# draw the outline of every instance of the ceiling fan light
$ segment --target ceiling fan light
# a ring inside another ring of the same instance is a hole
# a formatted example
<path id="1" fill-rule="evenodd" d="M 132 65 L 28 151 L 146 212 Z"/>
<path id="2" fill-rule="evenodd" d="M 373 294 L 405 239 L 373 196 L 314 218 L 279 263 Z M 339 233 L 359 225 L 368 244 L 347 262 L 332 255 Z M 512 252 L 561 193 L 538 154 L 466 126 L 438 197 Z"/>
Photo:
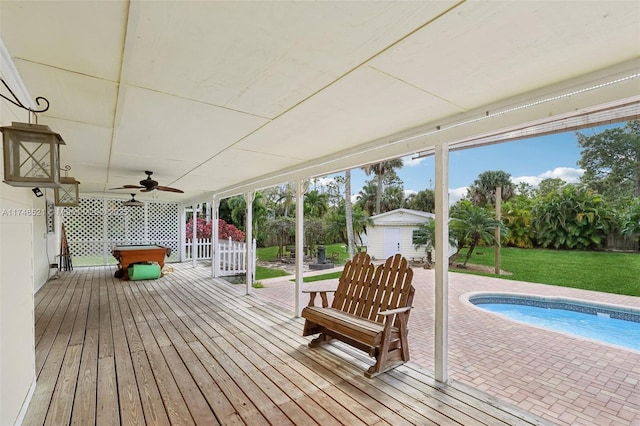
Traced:
<path id="1" fill-rule="evenodd" d="M 135 200 L 135 194 L 131 194 L 132 196 L 132 198 L 128 201 L 123 202 L 123 206 L 127 206 L 138 207 L 144 206 L 144 202 L 139 201 Z"/>

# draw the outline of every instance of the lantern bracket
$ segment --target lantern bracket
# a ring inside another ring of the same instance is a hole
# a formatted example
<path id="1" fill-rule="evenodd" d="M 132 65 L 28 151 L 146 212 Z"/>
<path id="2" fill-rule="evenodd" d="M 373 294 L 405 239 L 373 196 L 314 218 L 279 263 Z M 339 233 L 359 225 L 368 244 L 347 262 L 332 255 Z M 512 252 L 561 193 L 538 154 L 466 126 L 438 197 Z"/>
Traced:
<path id="1" fill-rule="evenodd" d="M 0 78 L 0 80 L 5 87 L 13 97 L 13 100 L 6 96 L 0 93 L 1 97 L 15 105 L 28 111 L 31 113 L 40 113 L 44 112 L 48 110 L 50 105 L 49 101 L 45 98 L 40 96 L 35 98 L 36 104 L 42 109 L 34 109 L 26 106 L 22 103 L 11 89 L 7 84 L 4 79 Z M 45 107 L 41 107 L 40 104 L 41 101 L 45 101 L 46 105 Z M 28 118 L 31 119 L 31 116 Z"/>

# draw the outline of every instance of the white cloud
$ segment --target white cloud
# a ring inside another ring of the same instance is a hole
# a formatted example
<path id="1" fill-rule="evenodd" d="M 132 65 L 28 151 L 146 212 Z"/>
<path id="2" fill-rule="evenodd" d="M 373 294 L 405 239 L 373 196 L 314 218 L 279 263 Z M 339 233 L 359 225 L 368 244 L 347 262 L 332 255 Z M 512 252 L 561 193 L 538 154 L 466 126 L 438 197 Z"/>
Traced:
<path id="1" fill-rule="evenodd" d="M 562 167 L 558 167 L 553 170 L 545 172 L 541 176 L 544 178 L 559 178 L 563 180 L 568 183 L 575 183 L 579 182 L 580 178 L 584 173 L 584 170 L 575 168 Z"/>
<path id="2" fill-rule="evenodd" d="M 404 196 L 405 198 L 412 194 L 417 194 L 418 191 L 417 191 L 410 189 L 405 189 L 404 192 Z"/>
<path id="3" fill-rule="evenodd" d="M 466 196 L 468 187 L 461 187 L 459 188 L 450 188 L 449 191 L 449 204 L 451 205 Z"/>
<path id="4" fill-rule="evenodd" d="M 512 182 L 517 185 L 523 182 L 533 186 L 537 187 L 543 178 L 539 176 L 522 176 L 520 177 L 512 178 Z"/>
<path id="5" fill-rule="evenodd" d="M 575 183 L 579 182 L 580 178 L 583 174 L 584 170 L 575 168 L 560 167 L 544 172 L 537 176 L 522 176 L 511 179 L 516 184 L 523 182 L 527 183 L 535 187 L 537 187 L 542 180 L 549 178 L 559 178 L 568 183 Z"/>
<path id="6" fill-rule="evenodd" d="M 414 154 L 403 157 L 402 158 L 403 162 L 403 166 L 412 167 L 414 167 L 420 165 L 426 158 L 427 157 L 418 158 L 414 158 Z"/>

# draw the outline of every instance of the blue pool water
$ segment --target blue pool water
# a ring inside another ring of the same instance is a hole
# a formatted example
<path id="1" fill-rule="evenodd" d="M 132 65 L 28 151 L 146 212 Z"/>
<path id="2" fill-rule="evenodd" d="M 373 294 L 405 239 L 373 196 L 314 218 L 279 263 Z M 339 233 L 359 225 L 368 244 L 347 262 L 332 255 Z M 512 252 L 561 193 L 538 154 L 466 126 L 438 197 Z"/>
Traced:
<path id="1" fill-rule="evenodd" d="M 475 304 L 480 308 L 503 315 L 514 320 L 542 327 L 637 350 L 640 350 L 640 322 L 636 322 L 640 317 L 640 311 L 631 310 L 617 311 L 609 308 L 601 309 L 596 305 L 592 304 L 588 305 L 572 304 L 565 299 L 562 303 L 554 302 L 548 302 L 530 297 L 517 300 L 513 297 L 508 297 L 503 300 L 495 296 L 473 297 L 469 299 L 471 303 Z M 621 316 L 632 320 L 610 318 L 613 316 Z M 570 309 L 556 308 L 553 304 Z M 581 310 L 592 311 L 592 313 L 578 312 Z"/>

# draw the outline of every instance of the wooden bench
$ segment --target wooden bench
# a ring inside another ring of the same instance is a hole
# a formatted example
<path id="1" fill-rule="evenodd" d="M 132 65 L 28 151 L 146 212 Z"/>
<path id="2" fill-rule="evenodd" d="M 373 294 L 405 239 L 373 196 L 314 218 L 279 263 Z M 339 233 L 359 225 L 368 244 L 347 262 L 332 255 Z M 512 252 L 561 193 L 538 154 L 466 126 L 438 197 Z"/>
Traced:
<path id="1" fill-rule="evenodd" d="M 311 293 L 309 305 L 303 309 L 302 316 L 306 319 L 303 332 L 304 336 L 320 333 L 320 335 L 309 343 L 309 347 L 316 347 L 335 338 L 364 351 L 376 359 L 376 363 L 365 372 L 365 376 L 373 377 L 409 360 L 408 333 L 407 325 L 415 290 L 411 284 L 413 273 L 406 260 L 399 254 L 389 258 L 376 268 L 371 262 L 370 256 L 365 253 L 359 253 L 347 262 L 338 283 L 331 306 L 329 308 L 326 289 L 309 289 L 304 291 Z M 322 306 L 314 306 L 315 295 L 320 293 Z"/>

